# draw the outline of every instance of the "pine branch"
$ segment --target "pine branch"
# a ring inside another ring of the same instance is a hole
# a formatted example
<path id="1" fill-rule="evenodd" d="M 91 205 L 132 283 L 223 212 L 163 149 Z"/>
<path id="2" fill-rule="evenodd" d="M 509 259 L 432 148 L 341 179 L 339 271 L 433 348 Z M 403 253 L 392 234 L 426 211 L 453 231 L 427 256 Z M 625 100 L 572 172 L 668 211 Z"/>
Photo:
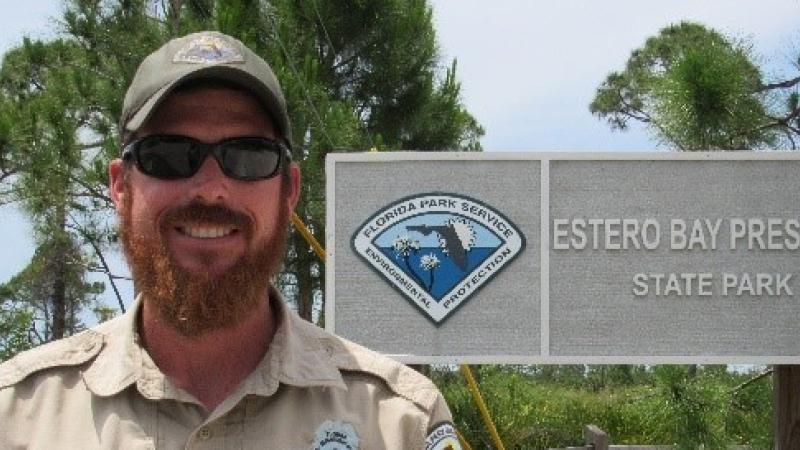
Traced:
<path id="1" fill-rule="evenodd" d="M 45 341 L 41 335 L 32 323 L 29 333 L 36 337 L 35 338 L 38 344 L 44 343 Z"/>
<path id="2" fill-rule="evenodd" d="M 79 177 L 74 176 L 70 176 L 70 180 L 75 183 L 87 190 L 89 193 L 89 197 L 101 200 L 110 206 L 113 205 L 113 201 L 110 197 L 99 190 L 94 186 L 86 182 Z"/>
<path id="3" fill-rule="evenodd" d="M 70 218 L 74 224 L 66 225 L 70 228 L 76 231 L 88 242 L 95 252 L 98 257 L 103 268 L 109 279 L 109 281 L 117 299 L 120 309 L 123 314 L 125 313 L 125 307 L 119 291 L 116 285 L 115 281 L 118 277 L 113 276 L 110 268 L 99 246 L 93 237 L 82 227 L 77 225 L 78 222 L 70 214 Z"/>
<path id="4" fill-rule="evenodd" d="M 626 100 L 619 89 L 616 92 L 619 98 L 620 103 L 624 106 L 625 109 L 621 111 L 622 114 L 629 117 L 644 123 L 653 123 L 651 116 L 644 111 L 640 109 L 635 107 Z"/>
<path id="5" fill-rule="evenodd" d="M 731 390 L 729 392 L 730 395 L 735 395 L 742 390 L 748 386 L 773 373 L 774 370 L 771 368 L 766 370 L 754 377 L 746 381 L 735 387 Z"/>
<path id="6" fill-rule="evenodd" d="M 789 88 L 794 86 L 800 84 L 800 76 L 794 78 L 780 82 L 763 85 L 759 87 L 755 90 L 756 93 L 763 92 L 770 90 Z"/>
<path id="7" fill-rule="evenodd" d="M 0 182 L 11 176 L 12 176 L 17 173 L 17 170 L 11 169 L 7 170 L 2 170 L 2 172 L 0 172 Z"/>
<path id="8" fill-rule="evenodd" d="M 761 130 L 768 128 L 775 127 L 779 127 L 789 131 L 796 134 L 800 135 L 800 128 L 797 127 L 790 124 L 792 121 L 800 117 L 800 107 L 793 110 L 785 116 L 781 117 L 771 116 L 766 116 L 773 121 L 756 129 Z"/>
<path id="9" fill-rule="evenodd" d="M 784 135 L 785 133 L 786 137 L 790 143 L 792 151 L 793 150 L 797 150 L 797 146 L 793 135 L 789 130 L 784 130 Z"/>
<path id="10" fill-rule="evenodd" d="M 93 142 L 84 144 L 78 146 L 78 149 L 82 151 L 84 150 L 93 149 L 99 147 L 100 147 L 105 143 L 105 139 Z"/>

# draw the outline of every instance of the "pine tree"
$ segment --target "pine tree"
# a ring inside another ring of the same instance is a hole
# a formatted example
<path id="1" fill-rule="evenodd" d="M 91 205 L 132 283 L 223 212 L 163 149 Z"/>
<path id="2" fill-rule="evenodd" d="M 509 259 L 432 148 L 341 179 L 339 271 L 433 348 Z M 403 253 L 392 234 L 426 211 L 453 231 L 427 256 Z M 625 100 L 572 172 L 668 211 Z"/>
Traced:
<path id="1" fill-rule="evenodd" d="M 49 42 L 27 41 L 7 54 L 0 70 L 0 204 L 20 204 L 34 223 L 41 261 L 34 258 L 26 272 L 0 288 L 4 302 L 0 323 L 21 324 L 35 297 L 52 299 L 51 316 L 34 315 L 53 331 L 43 341 L 79 330 L 80 309 L 90 306 L 99 288 L 83 285 L 87 269 L 104 268 L 102 251 L 115 243 L 115 231 L 105 223 L 113 207 L 106 193 L 108 162 L 120 154 L 118 121 L 125 92 L 141 59 L 171 38 L 204 29 L 218 30 L 239 38 L 271 64 L 284 89 L 290 111 L 295 157 L 302 167 L 304 191 L 297 212 L 321 242 L 324 234 L 324 159 L 331 151 L 363 151 L 368 149 L 479 150 L 483 130 L 461 104 L 455 60 L 444 73 L 440 72 L 430 8 L 425 1 L 380 0 L 375 2 L 216 0 L 68 0 L 59 27 L 59 39 Z M 324 267 L 297 233 L 292 233 L 279 283 L 307 320 L 323 301 Z M 35 273 L 52 278 L 32 283 Z M 48 271 L 37 270 L 47 260 Z M 22 311 L 12 317 L 6 311 Z"/>
<path id="2" fill-rule="evenodd" d="M 600 86 L 589 108 L 599 118 L 607 120 L 612 129 L 625 130 L 631 121 L 643 123 L 661 143 L 679 150 L 737 150 L 781 147 L 796 148 L 796 141 L 800 136 L 800 108 L 797 89 L 800 77 L 771 83 L 767 83 L 746 42 L 731 39 L 714 30 L 697 23 L 684 22 L 666 27 L 632 52 L 623 70 L 612 72 Z"/>

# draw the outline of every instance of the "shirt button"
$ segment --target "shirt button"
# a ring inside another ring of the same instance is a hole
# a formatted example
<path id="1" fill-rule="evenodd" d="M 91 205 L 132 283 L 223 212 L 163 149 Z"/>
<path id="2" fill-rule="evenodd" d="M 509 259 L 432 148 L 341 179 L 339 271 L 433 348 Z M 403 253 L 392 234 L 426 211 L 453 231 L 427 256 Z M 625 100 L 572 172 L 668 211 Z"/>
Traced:
<path id="1" fill-rule="evenodd" d="M 212 434 L 210 429 L 205 427 L 199 430 L 198 435 L 199 439 L 204 440 L 206 440 L 210 438 Z"/>

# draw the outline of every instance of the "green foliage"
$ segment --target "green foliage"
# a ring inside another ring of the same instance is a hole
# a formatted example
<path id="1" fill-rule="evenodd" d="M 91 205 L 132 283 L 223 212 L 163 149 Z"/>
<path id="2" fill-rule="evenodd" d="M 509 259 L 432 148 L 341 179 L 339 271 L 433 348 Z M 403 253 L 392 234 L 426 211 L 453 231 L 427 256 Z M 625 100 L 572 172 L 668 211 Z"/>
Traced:
<path id="1" fill-rule="evenodd" d="M 61 277 L 65 275 L 65 326 L 69 333 L 80 331 L 83 327 L 79 314 L 83 308 L 96 304 L 97 296 L 105 290 L 103 283 L 90 283 L 85 280 L 86 257 L 73 242 L 64 255 L 54 255 L 64 251 L 64 246 L 49 240 L 46 243 L 38 247 L 28 266 L 6 283 L 0 285 L 0 355 L 0 360 L 5 359 L 17 352 L 48 341 L 54 338 L 54 315 L 58 314 L 52 305 L 53 286 Z M 57 266 L 61 260 L 66 261 L 65 269 L 62 273 Z"/>
<path id="2" fill-rule="evenodd" d="M 755 449 L 770 449 L 773 445 L 773 436 L 764 430 L 770 430 L 774 427 L 773 412 L 773 393 L 772 376 L 757 382 L 751 383 L 744 387 L 732 390 L 729 398 L 730 406 L 725 421 L 725 427 L 733 441 L 751 445 Z"/>
<path id="3" fill-rule="evenodd" d="M 194 0 L 161 4 L 159 18 L 164 18 L 170 36 L 203 29 L 216 29 L 237 37 L 270 62 L 284 90 L 292 123 L 292 139 L 303 175 L 303 192 L 296 210 L 318 240 L 324 243 L 324 156 L 331 151 L 379 149 L 479 150 L 483 130 L 461 104 L 459 84 L 456 80 L 455 63 L 443 74 L 439 73 L 431 10 L 426 1 L 386 0 L 363 2 L 273 0 L 269 2 L 253 0 Z M 292 233 L 283 274 L 278 280 L 289 298 L 297 302 L 300 315 L 310 320 L 313 307 L 321 308 L 324 269 L 301 236 Z"/>
<path id="4" fill-rule="evenodd" d="M 661 142 L 681 150 L 752 149 L 777 145 L 781 135 L 788 133 L 788 144 L 794 145 L 793 136 L 798 130 L 792 129 L 787 119 L 777 117 L 769 107 L 770 99 L 766 92 L 776 89 L 764 87 L 760 70 L 753 61 L 750 49 L 742 43 L 731 40 L 716 31 L 695 23 L 684 22 L 663 28 L 657 36 L 647 39 L 643 46 L 632 51 L 624 70 L 610 73 L 598 89 L 589 110 L 600 118 L 607 120 L 612 129 L 626 130 L 631 120 L 644 123 Z M 789 105 L 789 118 L 797 108 Z"/>
<path id="5" fill-rule="evenodd" d="M 741 70 L 742 67 L 752 66 L 744 53 L 719 45 L 708 45 L 697 48 L 687 49 L 679 60 L 675 61 L 671 69 L 654 83 L 653 96 L 662 100 L 654 103 L 654 115 L 657 119 L 662 133 L 684 149 L 746 149 L 774 143 L 774 136 L 758 126 L 766 122 L 766 111 L 759 96 L 753 94 L 759 83 L 758 74 Z"/>
<path id="6" fill-rule="evenodd" d="M 318 85 L 329 100 L 347 102 L 358 122 L 363 137 L 355 143 L 363 149 L 378 145 L 390 149 L 419 149 L 426 150 L 479 148 L 478 139 L 484 132 L 460 104 L 459 85 L 455 79 L 455 65 L 439 81 L 438 64 L 431 10 L 426 1 L 385 0 L 369 2 L 323 2 L 316 0 L 303 2 L 291 1 L 277 1 L 270 3 L 273 29 L 272 61 L 286 73 L 281 79 L 290 78 L 295 71 L 309 76 L 297 81 L 307 86 Z M 289 105 L 294 108 L 307 109 L 316 102 L 299 96 Z M 311 110 L 308 123 L 313 129 L 318 125 Z M 339 142 L 327 142 L 323 139 L 324 146 L 338 146 Z M 326 108 L 317 108 L 322 116 Z M 306 127 L 299 126 L 299 131 L 303 133 Z M 291 117 L 297 123 L 294 112 Z"/>
<path id="7" fill-rule="evenodd" d="M 713 407 L 724 402 L 725 391 L 722 386 L 706 384 L 694 379 L 686 367 L 666 365 L 656 367 L 654 371 L 660 396 L 664 399 L 664 408 L 667 427 L 672 428 L 675 438 L 675 442 L 679 449 L 695 449 L 701 444 L 710 449 L 722 449 L 728 447 L 724 437 L 724 415 L 726 411 Z"/>
<path id="8" fill-rule="evenodd" d="M 483 130 L 462 106 L 455 64 L 440 74 L 430 7 L 425 0 L 384 0 L 364 2 L 273 0 L 65 0 L 64 15 L 58 24 L 59 38 L 49 42 L 28 40 L 5 55 L 0 72 L 0 204 L 15 203 L 22 206 L 31 218 L 40 252 L 53 248 L 52 283 L 37 282 L 39 296 L 52 300 L 53 323 L 39 323 L 35 329 L 54 329 L 55 338 L 75 331 L 67 321 L 72 304 L 85 308 L 92 297 L 72 298 L 82 286 L 65 254 L 87 245 L 102 262 L 100 251 L 115 243 L 115 232 L 104 224 L 112 205 L 106 193 L 108 161 L 119 155 L 118 120 L 125 92 L 141 59 L 172 37 L 203 29 L 219 30 L 237 37 L 270 62 L 285 91 L 293 126 L 291 139 L 303 173 L 303 194 L 297 211 L 321 241 L 324 234 L 324 155 L 338 149 L 479 149 Z M 319 308 L 325 271 L 301 237 L 293 233 L 281 282 L 299 305 L 301 314 L 310 319 L 315 298 Z M 85 254 L 80 259 L 83 272 L 98 265 Z M 23 311 L 28 299 L 9 306 Z M 97 310 L 98 316 L 109 317 L 109 311 Z M 51 319 L 36 313 L 35 321 Z"/>
<path id="9" fill-rule="evenodd" d="M 637 365 L 593 365 L 587 367 L 586 374 L 583 380 L 583 386 L 593 391 L 601 391 L 609 388 L 629 386 L 649 381 L 649 376 L 646 371 L 646 366 Z"/>
<path id="10" fill-rule="evenodd" d="M 506 447 L 518 449 L 544 449 L 583 445 L 583 427 L 593 423 L 611 435 L 613 444 L 672 445 L 687 449 L 706 448 L 726 448 L 731 444 L 749 444 L 755 449 L 771 448 L 771 420 L 772 398 L 770 378 L 762 379 L 739 391 L 734 388 L 753 375 L 734 374 L 713 366 L 697 368 L 678 366 L 659 366 L 651 370 L 642 366 L 597 366 L 586 370 L 586 366 L 473 366 L 482 392 Z M 444 394 L 453 413 L 456 425 L 474 448 L 490 448 L 492 443 L 463 380 L 450 368 L 442 368 L 433 372 L 433 378 Z M 608 382 L 599 391 L 592 375 L 600 367 L 606 372 Z M 554 379 L 550 376 L 554 367 L 561 374 L 573 374 Z"/>
<path id="11" fill-rule="evenodd" d="M 18 305 L 10 301 L 2 301 L 0 304 L 0 362 L 5 361 L 17 353 L 31 348 L 35 343 L 31 336 L 31 330 L 34 324 L 33 313 L 26 305 Z M 5 286 L 0 286 L 0 298 L 6 298 L 4 292 Z"/>
<path id="12" fill-rule="evenodd" d="M 293 127 L 292 139 L 303 174 L 303 192 L 296 211 L 324 246 L 325 155 L 330 152 L 368 149 L 479 150 L 483 130 L 461 104 L 460 86 L 456 80 L 455 64 L 440 77 L 430 6 L 424 1 L 383 0 L 368 2 L 334 2 L 278 0 L 242 9 L 243 0 L 216 3 L 216 21 L 205 27 L 221 29 L 247 42 L 271 64 L 284 89 Z M 321 309 L 324 268 L 299 234 L 292 234 L 280 285 L 297 302 L 300 315 L 310 320 L 312 308 Z M 247 21 L 232 20 L 246 10 Z"/>
<path id="13" fill-rule="evenodd" d="M 0 118 L 3 134 L 5 161 L 15 175 L 4 180 L 3 202 L 15 202 L 27 213 L 32 223 L 37 250 L 29 266 L 5 286 L 8 295 L 4 300 L 24 311 L 33 311 L 34 325 L 28 330 L 36 335 L 30 343 L 40 343 L 72 334 L 81 327 L 76 317 L 81 308 L 92 302 L 99 287 L 84 283 L 83 276 L 92 260 L 81 254 L 79 236 L 73 231 L 86 225 L 85 215 L 98 210 L 91 191 L 85 187 L 90 185 L 78 135 L 89 130 L 93 112 L 86 102 L 90 101 L 80 48 L 73 42 L 58 40 L 48 43 L 25 40 L 22 46 L 7 53 L 0 69 L 0 95 L 3 106 Z"/>

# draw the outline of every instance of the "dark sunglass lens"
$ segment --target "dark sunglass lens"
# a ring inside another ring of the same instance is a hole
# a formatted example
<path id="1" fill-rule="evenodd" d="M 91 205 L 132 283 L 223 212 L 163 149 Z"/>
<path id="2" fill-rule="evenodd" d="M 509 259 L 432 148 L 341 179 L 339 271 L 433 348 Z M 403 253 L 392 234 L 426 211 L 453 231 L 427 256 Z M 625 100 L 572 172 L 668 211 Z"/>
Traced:
<path id="1" fill-rule="evenodd" d="M 264 139 L 238 139 L 224 143 L 221 155 L 221 162 L 224 169 L 231 177 L 242 179 L 261 179 L 273 176 L 278 168 L 280 160 L 280 150 L 278 144 Z"/>
<path id="2" fill-rule="evenodd" d="M 142 140 L 138 148 L 138 162 L 141 170 L 148 175 L 161 178 L 180 178 L 192 176 L 202 162 L 202 157 L 193 153 L 197 152 L 192 150 L 192 144 L 191 140 L 160 137 L 153 137 Z"/>

